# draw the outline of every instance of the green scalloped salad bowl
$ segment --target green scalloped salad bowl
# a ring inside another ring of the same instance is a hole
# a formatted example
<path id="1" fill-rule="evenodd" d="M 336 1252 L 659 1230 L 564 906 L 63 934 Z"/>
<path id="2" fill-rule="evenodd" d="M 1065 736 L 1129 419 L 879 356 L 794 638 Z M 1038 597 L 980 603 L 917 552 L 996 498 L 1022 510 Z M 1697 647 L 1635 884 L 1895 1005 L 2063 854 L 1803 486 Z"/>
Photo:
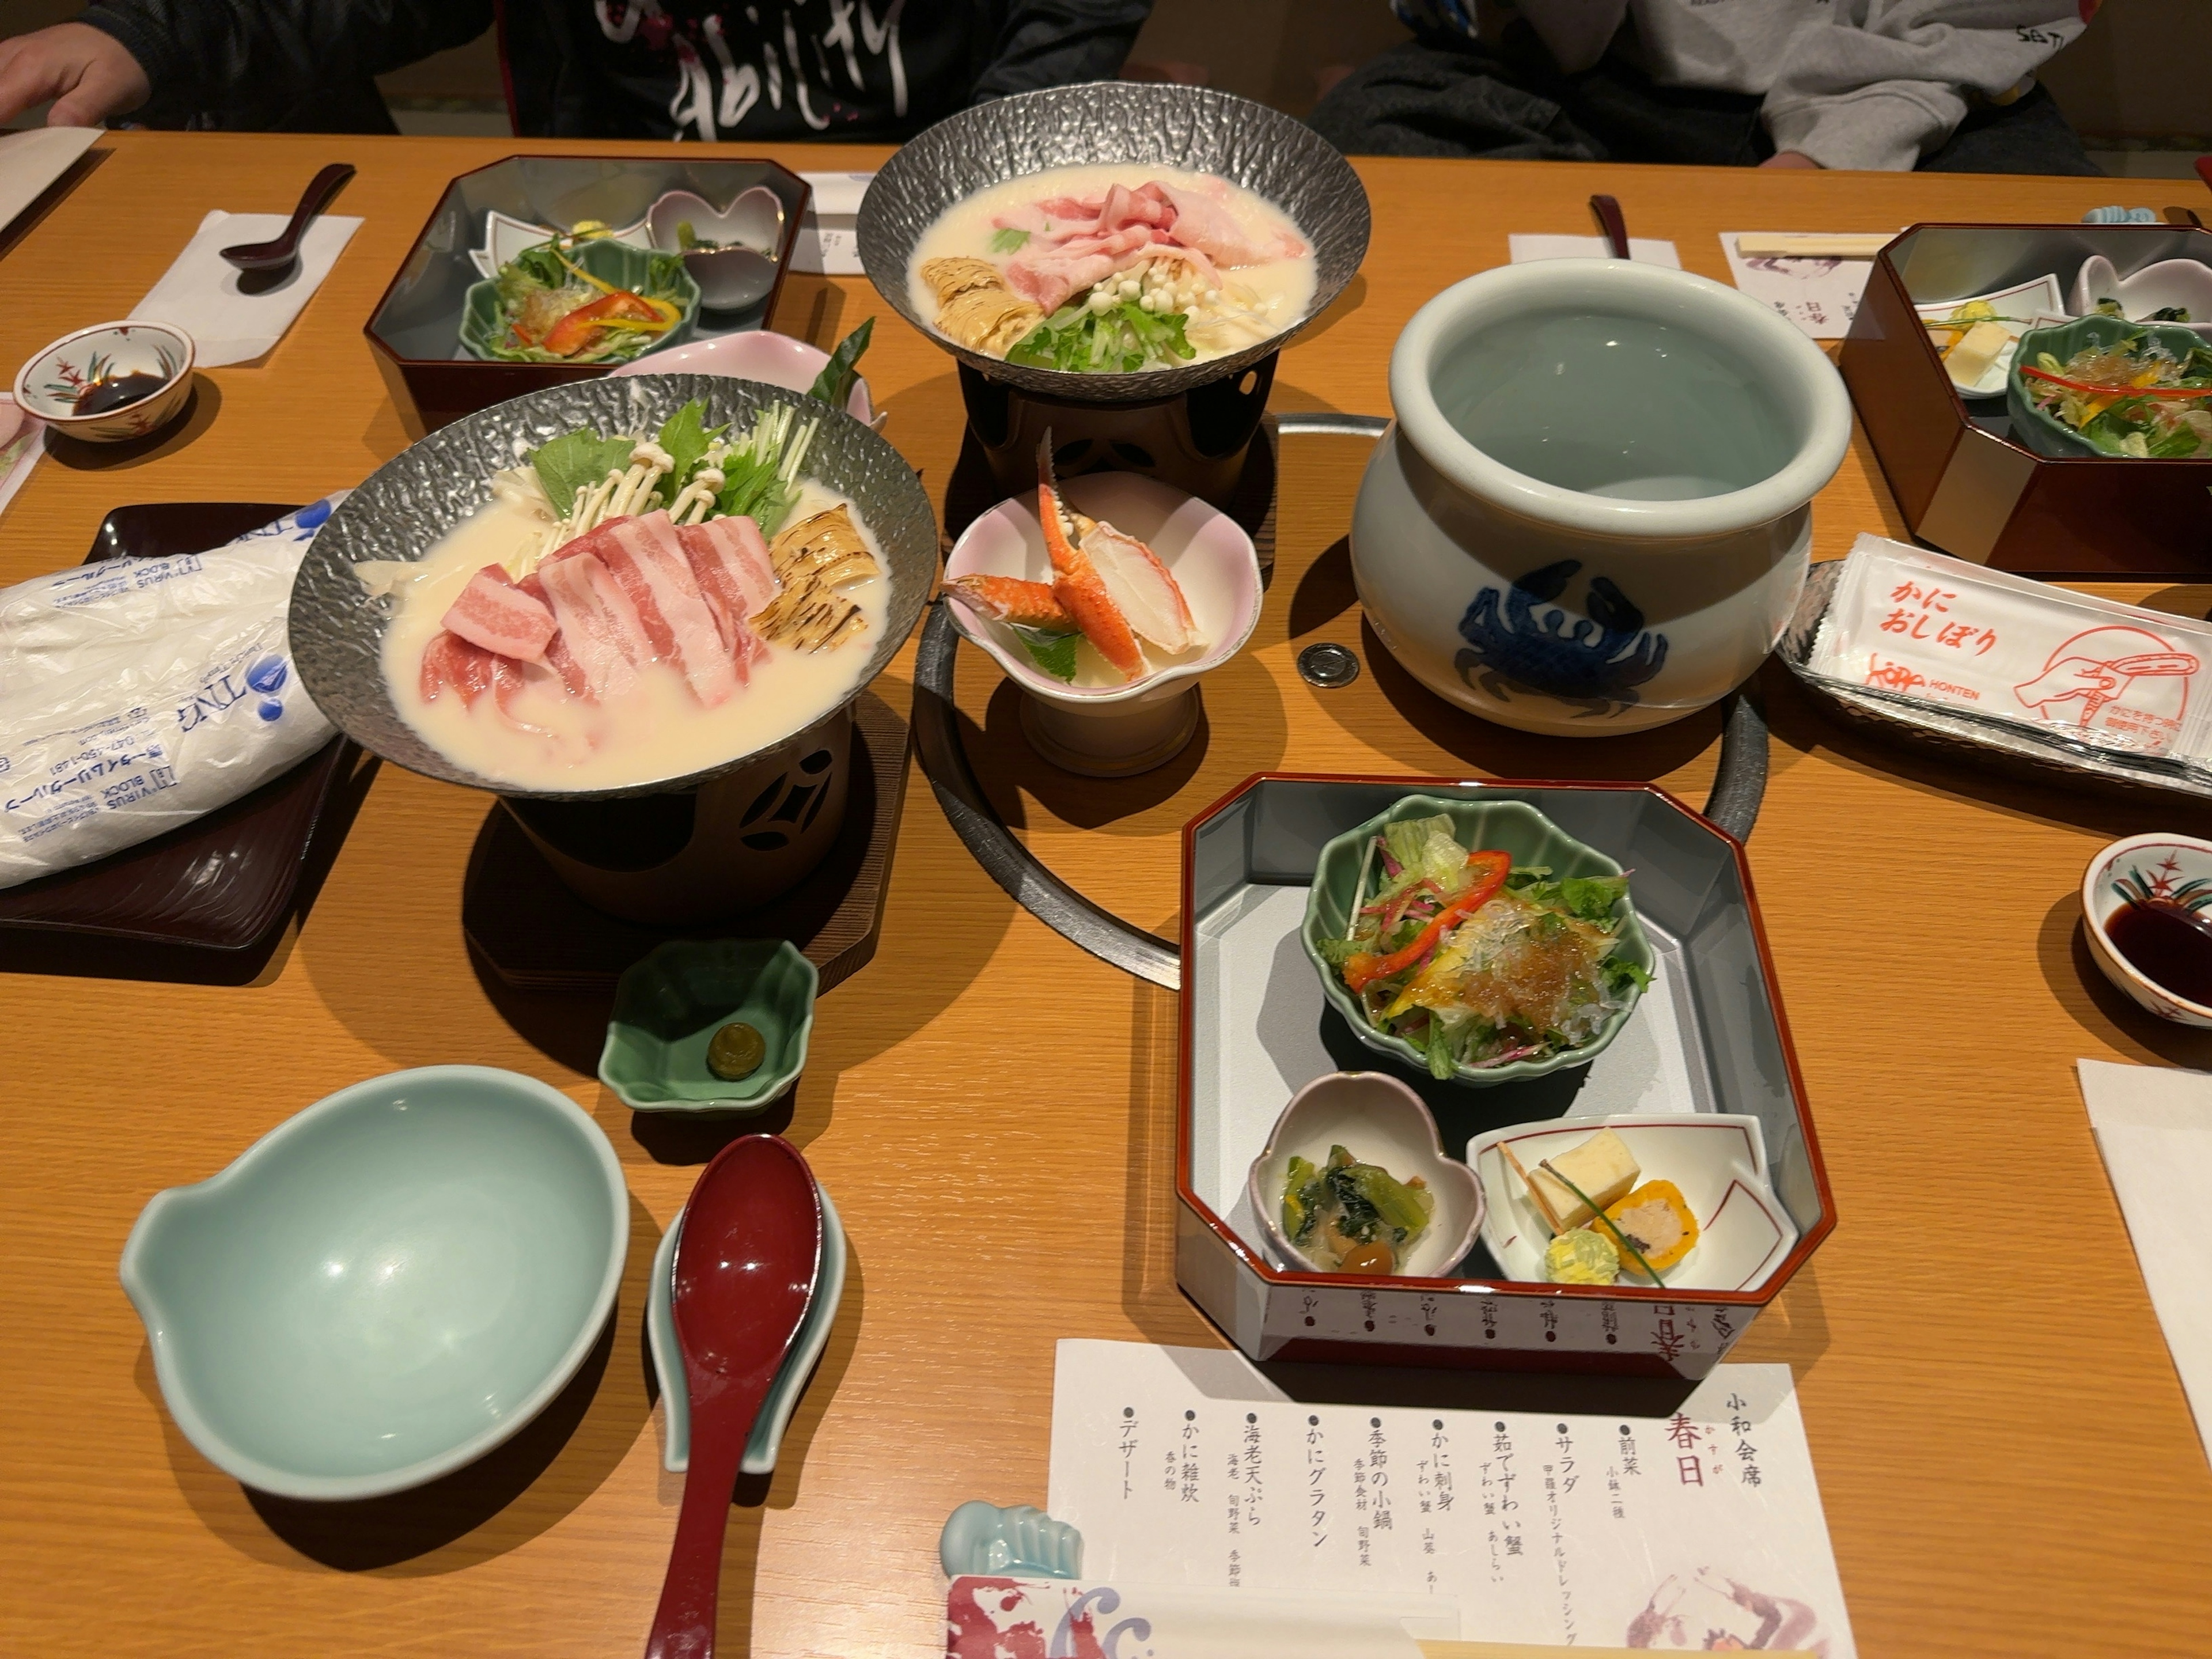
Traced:
<path id="1" fill-rule="evenodd" d="M 638 291 L 649 278 L 653 252 L 609 240 L 587 242 L 571 252 L 572 262 L 592 276 L 616 287 Z M 503 326 L 496 278 L 472 283 L 465 295 L 459 331 L 460 343 L 471 356 L 489 362 L 514 362 L 496 356 L 488 347 Z M 701 302 L 699 286 L 678 262 L 674 276 L 675 295 L 683 313 L 675 326 L 637 351 L 574 364 L 580 368 L 605 368 L 638 359 L 682 343 L 691 337 Z M 537 367 L 562 367 L 556 362 Z"/>
<path id="2" fill-rule="evenodd" d="M 1320 939 L 1343 935 L 1367 844 L 1389 823 L 1443 814 L 1452 817 L 1457 838 L 1469 848 L 1493 848 L 1510 853 L 1516 866 L 1547 866 L 1557 877 L 1616 876 L 1624 872 L 1617 861 L 1567 835 L 1533 806 L 1510 799 L 1450 799 L 1412 794 L 1355 828 L 1327 842 L 1319 853 L 1300 938 L 1328 1001 L 1363 1043 L 1428 1076 L 1426 1056 L 1407 1040 L 1376 1030 L 1316 945 Z M 1639 988 L 1589 1042 L 1544 1057 L 1485 1068 L 1460 1066 L 1453 1075 L 1459 1083 L 1484 1086 L 1535 1078 L 1595 1060 L 1624 1029 L 1642 995 Z M 1631 895 L 1619 953 L 1648 971 L 1656 971 L 1655 955 L 1635 915 Z"/>
<path id="3" fill-rule="evenodd" d="M 2033 402 L 2026 389 L 2021 366 L 2034 363 L 2038 353 L 2047 353 L 2063 363 L 2089 343 L 2106 347 L 2145 332 L 2185 363 L 2191 350 L 2206 343 L 2186 325 L 2134 322 L 2103 315 L 2080 318 L 2063 325 L 2031 331 L 2021 338 L 2007 380 L 2007 406 L 2014 440 L 2038 453 L 2053 458 L 2135 459 L 2100 447 Z"/>

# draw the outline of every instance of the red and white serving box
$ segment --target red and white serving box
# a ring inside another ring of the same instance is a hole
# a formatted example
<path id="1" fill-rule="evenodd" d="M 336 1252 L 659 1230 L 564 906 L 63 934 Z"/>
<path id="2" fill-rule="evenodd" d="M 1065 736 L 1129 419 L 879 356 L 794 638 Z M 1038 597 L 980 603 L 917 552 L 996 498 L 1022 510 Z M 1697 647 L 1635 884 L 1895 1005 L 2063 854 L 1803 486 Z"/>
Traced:
<path id="1" fill-rule="evenodd" d="M 1607 1373 L 1698 1378 L 1711 1370 L 1832 1229 L 1836 1216 L 1741 843 L 1665 792 L 1648 785 L 1259 774 L 1185 827 L 1176 1266 L 1179 1285 L 1237 1346 L 1254 1359 Z M 1390 1070 L 1420 1091 L 1453 1157 L 1484 1130 L 1543 1119 L 1635 1112 L 1742 1112 L 1759 1118 L 1775 1194 L 1798 1228 L 1798 1242 L 1765 1280 L 1741 1291 L 1555 1285 L 1505 1279 L 1480 1246 L 1458 1271 L 1478 1276 L 1427 1279 L 1284 1271 L 1263 1250 L 1244 1188 L 1249 1167 L 1292 1092 L 1326 1072 Z M 1632 898 L 1658 959 L 1654 982 L 1625 1031 L 1593 1064 L 1524 1082 L 1477 1088 L 1412 1073 L 1362 1043 L 1327 1003 L 1299 938 L 1310 881 L 1322 846 L 1411 794 L 1523 800 L 1632 872 Z"/>

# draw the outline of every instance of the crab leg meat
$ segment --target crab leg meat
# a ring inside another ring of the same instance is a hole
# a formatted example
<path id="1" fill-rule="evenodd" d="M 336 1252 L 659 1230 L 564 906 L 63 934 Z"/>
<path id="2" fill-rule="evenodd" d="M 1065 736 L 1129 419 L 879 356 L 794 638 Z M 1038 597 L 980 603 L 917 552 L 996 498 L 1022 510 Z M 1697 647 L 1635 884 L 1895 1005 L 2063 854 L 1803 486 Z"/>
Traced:
<path id="1" fill-rule="evenodd" d="M 994 619 L 1031 627 L 1073 630 L 1077 627 L 1074 618 L 1059 599 L 1051 584 L 1006 576 L 971 574 L 951 579 L 946 586 L 982 614 Z"/>
<path id="2" fill-rule="evenodd" d="M 1126 678 L 1133 678 L 1146 672 L 1145 659 L 1127 621 L 1112 597 L 1089 555 L 1078 544 L 1080 530 L 1061 500 L 1053 472 L 1051 434 L 1048 428 L 1039 441 L 1039 514 L 1047 550 L 1055 572 L 1053 592 L 1085 637 L 1108 663 Z"/>

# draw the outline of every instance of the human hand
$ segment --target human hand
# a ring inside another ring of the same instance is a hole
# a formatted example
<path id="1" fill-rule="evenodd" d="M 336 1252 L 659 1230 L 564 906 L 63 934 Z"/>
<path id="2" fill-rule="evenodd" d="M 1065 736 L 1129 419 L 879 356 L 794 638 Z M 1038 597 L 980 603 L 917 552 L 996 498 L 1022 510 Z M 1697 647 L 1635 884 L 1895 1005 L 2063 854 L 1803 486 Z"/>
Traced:
<path id="1" fill-rule="evenodd" d="M 1794 151 L 1782 151 L 1758 164 L 1763 167 L 1810 169 L 1820 169 L 1820 164 L 1802 153 Z"/>
<path id="2" fill-rule="evenodd" d="M 150 96 L 150 83 L 137 60 L 114 37 L 90 26 L 73 21 L 0 40 L 0 122 L 11 121 L 24 110 L 51 99 L 48 125 L 98 125 L 106 118 L 137 108 Z"/>

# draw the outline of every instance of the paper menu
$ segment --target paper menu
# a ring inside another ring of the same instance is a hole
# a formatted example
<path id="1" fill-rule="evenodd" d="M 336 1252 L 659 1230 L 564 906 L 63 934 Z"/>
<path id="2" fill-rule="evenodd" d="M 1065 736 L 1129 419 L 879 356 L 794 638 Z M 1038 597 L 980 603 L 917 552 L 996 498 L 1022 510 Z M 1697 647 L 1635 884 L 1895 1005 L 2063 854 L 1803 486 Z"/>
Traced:
<path id="1" fill-rule="evenodd" d="M 1747 258 L 1738 252 L 1738 238 L 1755 232 L 1730 232 L 1719 234 L 1733 280 L 1741 291 L 1771 308 L 1814 339 L 1844 338 L 1847 334 L 1873 268 L 1871 260 L 1819 258 L 1762 257 Z"/>
<path id="2" fill-rule="evenodd" d="M 1723 1364 L 1668 1419 L 1296 1402 L 1237 1352 L 1065 1339 L 1058 1345 L 1048 1511 L 1083 1532 L 1085 1578 L 1244 1589 L 1267 1594 L 1432 1594 L 1458 1601 L 1465 1639 L 1697 1648 L 1718 1632 L 1753 1647 L 1810 1649 L 1847 1659 L 1854 1651 L 1789 1368 Z"/>

